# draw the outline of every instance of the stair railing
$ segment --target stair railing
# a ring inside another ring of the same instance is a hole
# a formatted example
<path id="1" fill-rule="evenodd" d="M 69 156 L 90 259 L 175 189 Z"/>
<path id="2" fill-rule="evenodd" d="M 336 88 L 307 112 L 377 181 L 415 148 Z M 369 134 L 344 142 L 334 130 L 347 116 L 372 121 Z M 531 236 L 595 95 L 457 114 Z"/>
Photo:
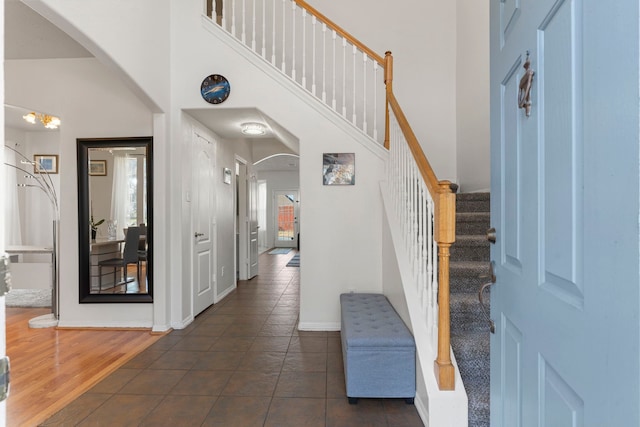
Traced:
<path id="1" fill-rule="evenodd" d="M 436 379 L 441 390 L 454 390 L 455 371 L 451 361 L 450 338 L 449 275 L 450 248 L 455 240 L 455 195 L 450 188 L 450 182 L 438 180 L 393 93 L 393 59 L 390 52 L 381 57 L 340 27 L 302 0 L 206 0 L 206 14 L 240 42 L 290 78 L 308 92 L 371 138 L 389 148 L 390 156 L 387 166 L 387 181 L 396 211 L 402 225 L 404 241 L 409 254 L 423 316 L 432 337 L 437 336 L 437 357 L 434 363 Z M 383 136 L 378 131 L 378 124 L 385 122 Z M 385 92 L 385 97 L 378 96 L 378 90 Z"/>
<path id="2" fill-rule="evenodd" d="M 207 0 L 207 15 L 236 39 L 283 73 L 339 115 L 372 139 L 382 144 L 380 128 L 384 119 L 384 86 L 382 72 L 384 59 L 308 4 L 302 0 Z"/>
<path id="3" fill-rule="evenodd" d="M 387 52 L 385 58 L 385 76 L 389 114 L 387 130 L 387 136 L 390 158 L 387 164 L 387 184 L 400 224 L 420 302 L 423 316 L 432 337 L 437 336 L 437 358 L 434 364 L 436 376 L 440 390 L 453 390 L 455 385 L 455 371 L 451 361 L 450 338 L 449 270 L 450 248 L 455 241 L 455 194 L 451 191 L 451 182 L 438 180 L 392 91 L 392 53 Z"/>

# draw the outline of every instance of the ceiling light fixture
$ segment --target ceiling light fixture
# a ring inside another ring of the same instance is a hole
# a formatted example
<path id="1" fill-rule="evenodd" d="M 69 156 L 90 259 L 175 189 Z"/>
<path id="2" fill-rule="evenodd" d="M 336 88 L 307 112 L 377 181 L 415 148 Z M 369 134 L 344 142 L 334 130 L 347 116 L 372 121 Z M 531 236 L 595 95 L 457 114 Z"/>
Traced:
<path id="1" fill-rule="evenodd" d="M 266 126 L 260 123 L 252 122 L 247 122 L 249 123 L 244 123 L 241 125 L 242 131 L 243 134 L 252 135 L 264 135 L 266 132 Z"/>
<path id="2" fill-rule="evenodd" d="M 61 122 L 59 118 L 54 116 L 32 112 L 31 112 L 23 116 L 23 119 L 29 123 L 35 124 L 37 119 L 43 124 L 45 128 L 50 129 L 56 129 L 60 126 Z"/>

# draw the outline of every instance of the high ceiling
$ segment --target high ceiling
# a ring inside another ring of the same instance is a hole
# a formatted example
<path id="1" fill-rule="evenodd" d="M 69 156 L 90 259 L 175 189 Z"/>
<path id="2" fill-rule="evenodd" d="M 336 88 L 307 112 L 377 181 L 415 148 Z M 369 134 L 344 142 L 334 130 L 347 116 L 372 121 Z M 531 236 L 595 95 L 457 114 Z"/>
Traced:
<path id="1" fill-rule="evenodd" d="M 18 0 L 5 0 L 5 60 L 32 59 L 77 58 L 94 57 L 91 53 L 58 28 Z M 256 144 L 269 145 L 282 152 L 297 151 L 297 140 L 284 128 L 254 108 L 212 110 L 207 108 L 188 111 L 191 115 L 218 135 L 224 138 L 236 140 L 248 140 L 256 152 L 266 151 Z M 281 158 L 272 158 L 259 163 L 259 170 L 297 170 L 298 162 L 288 155 Z M 26 110 L 5 106 L 5 121 L 7 126 L 33 131 L 33 127 L 26 127 L 22 117 Z M 259 122 L 267 124 L 267 132 L 264 136 L 248 137 L 241 133 L 240 124 L 245 122 Z M 259 158 L 266 157 L 262 153 Z M 281 149 L 276 148 L 281 143 Z"/>

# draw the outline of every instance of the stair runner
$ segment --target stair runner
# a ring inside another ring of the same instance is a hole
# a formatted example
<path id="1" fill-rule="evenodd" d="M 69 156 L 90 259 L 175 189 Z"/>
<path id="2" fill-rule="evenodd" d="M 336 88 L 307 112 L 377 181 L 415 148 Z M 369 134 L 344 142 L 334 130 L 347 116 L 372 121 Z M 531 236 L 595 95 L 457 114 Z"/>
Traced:
<path id="1" fill-rule="evenodd" d="M 463 193 L 456 196 L 456 241 L 451 250 L 450 277 L 451 321 L 451 343 L 468 397 L 469 427 L 488 427 L 490 423 L 490 396 L 489 382 L 490 374 L 489 351 L 489 327 L 482 313 L 478 299 L 478 291 L 481 285 L 489 279 L 480 277 L 489 273 L 490 248 L 486 236 L 490 221 L 490 193 Z M 488 308 L 490 295 L 487 289 L 484 296 Z"/>

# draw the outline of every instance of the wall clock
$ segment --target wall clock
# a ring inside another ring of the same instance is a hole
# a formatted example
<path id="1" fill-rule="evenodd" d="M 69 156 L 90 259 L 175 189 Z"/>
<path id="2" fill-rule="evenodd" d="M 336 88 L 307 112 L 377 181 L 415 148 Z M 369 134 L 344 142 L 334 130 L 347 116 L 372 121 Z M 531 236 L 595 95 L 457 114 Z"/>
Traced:
<path id="1" fill-rule="evenodd" d="M 204 100 L 212 104 L 219 104 L 225 101 L 228 97 L 230 93 L 230 85 L 228 80 L 224 76 L 217 74 L 213 74 L 206 77 L 201 84 L 201 94 Z"/>

